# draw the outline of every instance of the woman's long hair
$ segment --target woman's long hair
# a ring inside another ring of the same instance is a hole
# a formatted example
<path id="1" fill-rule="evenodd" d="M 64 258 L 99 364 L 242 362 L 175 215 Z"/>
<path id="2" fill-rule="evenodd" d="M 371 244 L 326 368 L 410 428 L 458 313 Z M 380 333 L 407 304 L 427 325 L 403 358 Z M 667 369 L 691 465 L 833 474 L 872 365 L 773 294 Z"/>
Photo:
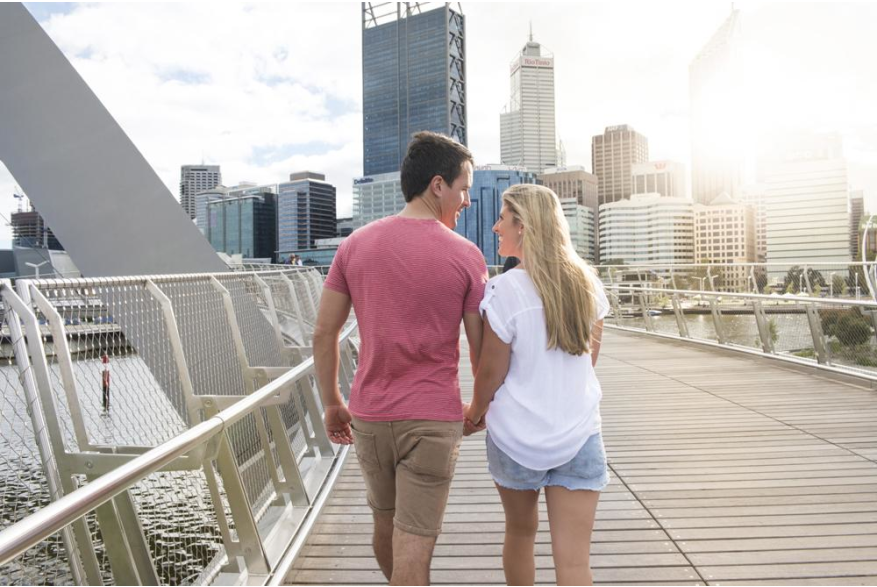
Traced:
<path id="1" fill-rule="evenodd" d="M 524 226 L 522 247 L 525 267 L 535 286 L 542 301 L 547 325 L 548 349 L 559 348 L 570 354 L 579 355 L 590 352 L 590 334 L 596 315 L 595 273 L 573 248 L 567 221 L 563 214 L 559 199 L 553 191 L 543 186 L 528 184 L 517 184 L 504 192 L 503 200 L 515 223 Z"/>

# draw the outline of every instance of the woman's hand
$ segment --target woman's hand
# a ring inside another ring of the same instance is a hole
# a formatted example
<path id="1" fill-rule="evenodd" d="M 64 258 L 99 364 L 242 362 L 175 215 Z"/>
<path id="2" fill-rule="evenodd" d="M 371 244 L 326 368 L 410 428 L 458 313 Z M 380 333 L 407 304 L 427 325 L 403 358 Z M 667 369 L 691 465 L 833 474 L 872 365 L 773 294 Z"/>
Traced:
<path id="1" fill-rule="evenodd" d="M 464 417 L 464 436 L 468 436 L 474 433 L 484 430 L 486 427 L 486 422 L 484 418 L 484 411 L 480 411 L 475 409 L 472 404 L 463 403 Z"/>

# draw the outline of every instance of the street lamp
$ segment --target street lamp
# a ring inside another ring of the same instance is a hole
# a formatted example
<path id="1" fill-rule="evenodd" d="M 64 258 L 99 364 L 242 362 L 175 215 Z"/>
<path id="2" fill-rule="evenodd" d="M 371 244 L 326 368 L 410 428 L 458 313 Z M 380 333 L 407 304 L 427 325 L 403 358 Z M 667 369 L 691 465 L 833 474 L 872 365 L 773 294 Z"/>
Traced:
<path id="1" fill-rule="evenodd" d="M 34 269 L 36 279 L 39 279 L 39 267 L 48 263 L 50 261 L 46 260 L 38 264 L 34 264 L 29 262 L 25 262 L 26 265 Z"/>

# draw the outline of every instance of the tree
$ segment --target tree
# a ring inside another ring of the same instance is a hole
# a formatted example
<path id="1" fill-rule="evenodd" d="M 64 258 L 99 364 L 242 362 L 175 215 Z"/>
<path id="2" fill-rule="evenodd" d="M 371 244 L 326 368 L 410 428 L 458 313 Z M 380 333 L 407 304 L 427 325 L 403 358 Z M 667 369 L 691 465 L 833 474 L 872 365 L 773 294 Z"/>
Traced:
<path id="1" fill-rule="evenodd" d="M 869 294 L 866 277 L 862 265 L 857 266 L 849 266 L 847 284 L 848 288 L 854 288 L 858 286 L 860 292 L 863 292 L 867 297 Z M 870 262 L 875 261 L 875 257 L 877 257 L 877 252 L 868 251 L 866 255 L 867 261 Z"/>
<path id="2" fill-rule="evenodd" d="M 839 319 L 835 329 L 835 335 L 842 344 L 849 347 L 861 345 L 869 341 L 872 335 L 872 330 L 869 320 L 853 311 L 844 315 Z"/>
<path id="3" fill-rule="evenodd" d="M 768 335 L 774 348 L 779 339 L 779 335 L 777 322 L 774 318 L 770 318 L 767 323 L 768 331 Z M 759 335 L 754 340 L 754 346 L 761 346 L 762 342 Z"/>
<path id="4" fill-rule="evenodd" d="M 769 293 L 769 284 L 768 277 L 765 271 L 761 268 L 756 268 L 754 274 L 757 290 L 762 292 Z"/>
<path id="5" fill-rule="evenodd" d="M 819 311 L 822 330 L 827 337 L 836 336 L 836 328 L 841 318 L 851 312 L 855 312 L 854 310 L 840 309 L 825 309 Z"/>
<path id="6" fill-rule="evenodd" d="M 824 288 L 827 282 L 821 273 L 811 268 L 807 269 L 806 278 L 804 275 L 804 269 L 799 266 L 794 266 L 789 269 L 784 279 L 784 289 L 789 293 L 799 293 L 807 288 L 807 280 L 812 288 Z"/>
<path id="7" fill-rule="evenodd" d="M 835 296 L 839 295 L 846 295 L 848 288 L 845 279 L 841 275 L 835 274 L 832 278 L 832 289 Z"/>

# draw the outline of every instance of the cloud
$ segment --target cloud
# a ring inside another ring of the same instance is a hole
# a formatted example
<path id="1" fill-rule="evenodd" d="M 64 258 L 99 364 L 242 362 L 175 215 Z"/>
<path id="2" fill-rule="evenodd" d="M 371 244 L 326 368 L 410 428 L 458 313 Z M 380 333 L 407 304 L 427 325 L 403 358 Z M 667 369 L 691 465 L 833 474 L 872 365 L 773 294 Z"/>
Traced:
<path id="1" fill-rule="evenodd" d="M 266 183 L 284 181 L 293 170 L 323 171 L 339 191 L 339 213 L 350 213 L 353 179 L 362 173 L 361 50 L 361 6 L 350 3 L 288 3 L 199 3 L 149 4 L 109 3 L 29 7 L 176 197 L 180 165 L 201 162 L 220 164 L 226 185 L 245 180 Z M 649 138 L 651 157 L 689 161 L 688 64 L 730 12 L 726 3 L 516 3 L 514 10 L 497 10 L 497 4 L 466 3 L 469 145 L 480 163 L 499 163 L 499 114 L 509 97 L 508 65 L 526 41 L 532 21 L 534 38 L 554 53 L 556 65 L 557 130 L 566 147 L 568 164 L 590 166 L 591 137 L 612 124 L 630 124 Z M 866 198 L 877 200 L 877 176 L 872 167 L 877 149 L 872 130 L 877 122 L 877 78 L 870 75 L 877 39 L 870 31 L 877 7 L 866 4 L 786 4 L 742 1 L 743 29 L 750 46 L 750 91 L 762 123 L 807 124 L 844 133 L 854 187 L 866 189 Z M 0 168 L 0 210 L 13 210 L 12 179 Z"/>

